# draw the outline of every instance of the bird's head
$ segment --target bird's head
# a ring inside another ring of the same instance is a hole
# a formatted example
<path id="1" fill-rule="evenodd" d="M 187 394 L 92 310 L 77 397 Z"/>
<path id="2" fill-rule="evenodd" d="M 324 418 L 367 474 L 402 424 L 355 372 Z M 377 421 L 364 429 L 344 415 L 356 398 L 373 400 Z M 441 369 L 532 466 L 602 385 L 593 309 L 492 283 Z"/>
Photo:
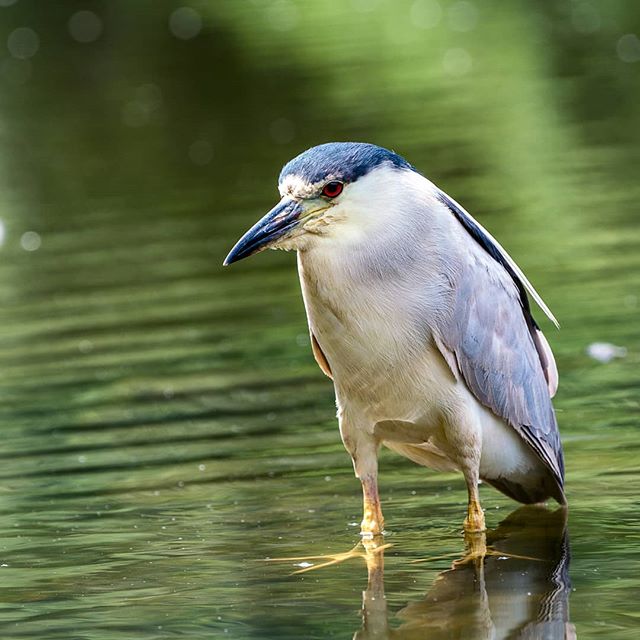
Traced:
<path id="1" fill-rule="evenodd" d="M 279 176 L 280 202 L 240 238 L 223 263 L 228 265 L 267 248 L 280 249 L 304 249 L 312 242 L 326 238 L 347 238 L 360 233 L 368 226 L 376 224 L 375 216 L 369 215 L 372 210 L 385 210 L 386 201 L 394 198 L 390 187 L 397 172 L 416 173 L 412 166 L 400 156 L 388 150 L 371 144 L 345 142 L 319 145 L 304 152 L 285 165 Z"/>

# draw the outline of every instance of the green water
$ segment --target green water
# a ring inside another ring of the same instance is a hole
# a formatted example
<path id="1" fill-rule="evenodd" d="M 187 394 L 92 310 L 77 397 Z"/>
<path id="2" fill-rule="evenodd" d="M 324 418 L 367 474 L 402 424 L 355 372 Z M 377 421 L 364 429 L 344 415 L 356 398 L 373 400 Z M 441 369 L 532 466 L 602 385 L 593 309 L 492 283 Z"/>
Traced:
<path id="1" fill-rule="evenodd" d="M 172 14 L 181 4 L 167 0 L 4 1 L 0 7 L 0 101 L 0 400 L 0 627 L 3 638 L 91 639 L 158 638 L 453 638 L 516 637 L 562 638 L 566 627 L 541 622 L 528 637 L 512 630 L 537 619 L 541 601 L 551 602 L 580 638 L 636 639 L 640 620 L 640 544 L 638 434 L 640 371 L 640 233 L 638 228 L 640 120 L 640 6 L 631 0 L 532 2 L 204 0 L 189 2 L 197 14 Z M 557 357 L 562 382 L 556 403 L 567 462 L 568 537 L 557 515 L 514 511 L 518 506 L 488 487 L 481 493 L 496 549 L 537 560 L 489 558 L 482 575 L 471 565 L 450 565 L 464 550 L 460 531 L 467 496 L 460 476 L 428 472 L 387 452 L 381 461 L 381 494 L 389 532 L 383 576 L 359 559 L 294 577 L 298 562 L 265 563 L 263 558 L 341 553 L 357 543 L 361 493 L 336 429 L 332 388 L 312 359 L 292 254 L 268 253 L 224 270 L 220 262 L 238 236 L 276 201 L 276 174 L 287 159 L 310 145 L 334 139 L 366 140 L 396 149 L 469 209 L 511 251 L 562 323 L 561 332 L 543 324 Z M 593 341 L 626 347 L 626 357 L 600 364 L 584 353 Z M 82 8 L 100 17 L 98 36 L 92 17 L 69 18 Z"/>

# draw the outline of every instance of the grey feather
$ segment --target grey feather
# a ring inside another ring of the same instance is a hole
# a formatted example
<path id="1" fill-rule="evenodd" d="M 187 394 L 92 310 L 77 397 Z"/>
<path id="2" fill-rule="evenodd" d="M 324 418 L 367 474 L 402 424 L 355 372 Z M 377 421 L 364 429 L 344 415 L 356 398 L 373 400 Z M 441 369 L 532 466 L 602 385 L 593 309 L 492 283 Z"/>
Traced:
<path id="1" fill-rule="evenodd" d="M 506 269 L 469 236 L 468 246 L 460 249 L 460 264 L 453 276 L 452 298 L 446 313 L 438 315 L 434 329 L 435 342 L 449 365 L 454 361 L 457 369 L 453 374 L 461 377 L 478 400 L 495 414 L 510 424 L 536 453 L 552 474 L 553 481 L 539 490 L 563 503 L 564 464 L 558 429 L 544 368 L 546 364 L 536 342 L 538 329 L 526 308 L 521 304 L 521 292 Z M 515 493 L 488 479 L 511 495 Z"/>

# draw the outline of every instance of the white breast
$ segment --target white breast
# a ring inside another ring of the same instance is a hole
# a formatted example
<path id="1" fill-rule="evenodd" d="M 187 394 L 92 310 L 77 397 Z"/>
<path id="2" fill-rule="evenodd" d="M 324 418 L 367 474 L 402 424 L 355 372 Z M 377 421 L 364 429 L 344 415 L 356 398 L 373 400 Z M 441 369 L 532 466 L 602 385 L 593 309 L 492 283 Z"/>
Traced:
<path id="1" fill-rule="evenodd" d="M 455 219 L 442 208 L 426 191 L 419 214 L 407 206 L 403 208 L 404 225 L 381 221 L 386 212 L 370 210 L 364 227 L 357 219 L 363 212 L 353 214 L 353 227 L 332 238 L 321 237 L 298 252 L 298 268 L 309 325 L 330 365 L 334 380 L 339 411 L 348 404 L 366 417 L 362 427 L 372 430 L 384 423 L 384 442 L 416 462 L 437 468 L 455 468 L 455 447 L 447 445 L 449 434 L 482 447 L 481 476 L 492 478 L 537 464 L 536 458 L 510 427 L 478 403 L 463 381 L 456 379 L 433 343 L 429 320 L 443 308 L 450 286 L 447 271 L 450 263 L 444 259 L 460 250 L 465 233 Z M 402 193 L 394 193 L 393 198 L 402 200 Z M 417 186 L 404 184 L 405 191 Z"/>

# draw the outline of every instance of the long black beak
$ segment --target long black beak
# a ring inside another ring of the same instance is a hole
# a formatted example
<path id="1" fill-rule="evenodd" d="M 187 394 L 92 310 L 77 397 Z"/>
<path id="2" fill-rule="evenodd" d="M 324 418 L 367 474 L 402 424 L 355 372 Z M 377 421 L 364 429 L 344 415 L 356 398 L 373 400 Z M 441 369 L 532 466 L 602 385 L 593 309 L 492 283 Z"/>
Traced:
<path id="1" fill-rule="evenodd" d="M 299 217 L 303 210 L 300 203 L 286 196 L 277 205 L 243 235 L 224 260 L 224 266 L 231 264 L 267 248 L 269 244 L 281 237 L 295 226 L 298 222 Z"/>

